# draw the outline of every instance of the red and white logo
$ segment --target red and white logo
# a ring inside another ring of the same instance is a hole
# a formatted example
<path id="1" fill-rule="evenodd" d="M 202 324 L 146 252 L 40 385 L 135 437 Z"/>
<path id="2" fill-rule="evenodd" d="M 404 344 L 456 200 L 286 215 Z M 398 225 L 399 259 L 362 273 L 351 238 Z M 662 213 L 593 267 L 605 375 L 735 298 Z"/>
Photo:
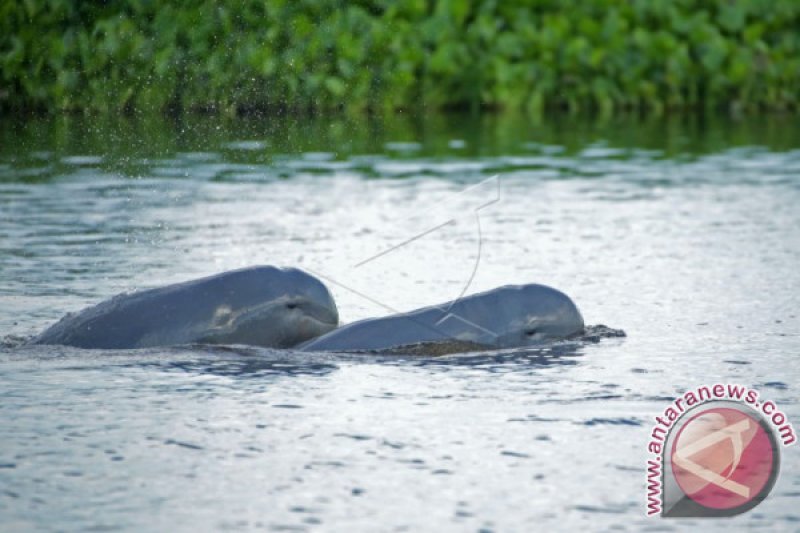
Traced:
<path id="1" fill-rule="evenodd" d="M 778 478 L 780 467 L 780 448 L 796 444 L 797 436 L 791 423 L 775 402 L 761 398 L 758 391 L 736 384 L 717 384 L 689 389 L 670 404 L 657 416 L 647 446 L 649 456 L 646 466 L 646 512 L 648 516 L 677 517 L 718 517 L 739 515 L 755 507 L 768 496 Z"/>
<path id="2" fill-rule="evenodd" d="M 767 496 L 763 492 L 772 478 L 776 464 L 773 438 L 770 431 L 762 426 L 758 414 L 742 406 L 706 408 L 695 414 L 680 428 L 672 444 L 671 453 L 672 474 L 681 490 L 687 497 L 705 508 L 732 510 L 745 505 L 756 498 Z"/>

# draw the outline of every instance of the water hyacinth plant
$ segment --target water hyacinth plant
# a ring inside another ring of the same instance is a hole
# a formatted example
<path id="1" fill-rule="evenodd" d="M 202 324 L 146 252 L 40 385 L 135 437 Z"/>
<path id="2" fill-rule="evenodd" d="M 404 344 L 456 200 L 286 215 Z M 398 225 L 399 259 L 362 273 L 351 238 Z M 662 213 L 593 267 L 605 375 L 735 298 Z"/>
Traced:
<path id="1" fill-rule="evenodd" d="M 289 109 L 296 111 L 431 109 L 512 109 L 536 112 L 551 108 L 608 112 L 630 109 L 656 111 L 703 108 L 797 110 L 800 85 L 800 3 L 795 0 L 511 0 L 507 1 L 427 0 L 375 1 L 297 0 L 240 0 L 165 2 L 134 0 L 83 2 L 75 0 L 24 0 L 0 2 L 0 108 L 4 110 L 85 111 L 195 110 L 233 113 Z"/>

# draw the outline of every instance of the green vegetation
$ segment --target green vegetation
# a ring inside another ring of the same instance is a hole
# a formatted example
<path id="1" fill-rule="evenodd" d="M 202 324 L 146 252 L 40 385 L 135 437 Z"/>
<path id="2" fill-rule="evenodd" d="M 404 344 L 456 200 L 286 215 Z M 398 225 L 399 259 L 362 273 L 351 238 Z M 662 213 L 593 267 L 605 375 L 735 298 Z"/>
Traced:
<path id="1" fill-rule="evenodd" d="M 394 0 L 355 1 L 311 0 L 209 0 L 166 2 L 143 0 L 84 2 L 77 0 L 0 0 L 0 108 L 6 111 L 35 110 L 93 111 L 200 110 L 234 113 L 268 110 L 372 110 L 466 108 L 507 108 L 539 112 L 548 108 L 589 109 L 605 112 L 628 109 L 661 112 L 672 108 L 797 109 L 800 92 L 800 1 L 796 0 Z"/>

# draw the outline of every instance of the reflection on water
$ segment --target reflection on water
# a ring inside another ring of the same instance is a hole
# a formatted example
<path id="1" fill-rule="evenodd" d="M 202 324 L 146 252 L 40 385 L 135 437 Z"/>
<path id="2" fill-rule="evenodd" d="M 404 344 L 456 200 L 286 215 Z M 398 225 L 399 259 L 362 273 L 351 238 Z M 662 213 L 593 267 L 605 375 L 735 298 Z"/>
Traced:
<path id="1" fill-rule="evenodd" d="M 653 528 L 643 517 L 645 442 L 652 419 L 677 393 L 698 385 L 727 380 L 757 388 L 800 424 L 795 356 L 800 346 L 797 289 L 800 285 L 800 126 L 790 118 L 615 120 L 603 122 L 564 118 L 534 123 L 518 118 L 438 116 L 420 120 L 401 116 L 390 120 L 121 119 L 69 117 L 0 123 L 0 518 L 5 529 L 166 529 L 180 523 L 187 529 L 375 529 L 428 529 Z M 291 265 L 328 275 L 344 322 L 417 307 L 510 283 L 540 282 L 560 288 L 575 300 L 589 324 L 605 323 L 626 330 L 628 338 L 589 338 L 542 348 L 445 356 L 305 354 L 248 347 L 189 346 L 154 350 L 112 352 L 21 346 L 22 341 L 65 314 L 120 292 L 175 282 L 253 264 Z M 735 524 L 778 531 L 795 524 L 799 459 L 789 448 L 773 495 Z M 494 175 L 499 177 L 499 200 L 475 212 L 476 200 L 464 191 Z M 464 216 L 375 260 L 363 261 L 429 228 L 445 207 Z M 730 528 L 730 522 L 703 522 L 703 528 Z"/>

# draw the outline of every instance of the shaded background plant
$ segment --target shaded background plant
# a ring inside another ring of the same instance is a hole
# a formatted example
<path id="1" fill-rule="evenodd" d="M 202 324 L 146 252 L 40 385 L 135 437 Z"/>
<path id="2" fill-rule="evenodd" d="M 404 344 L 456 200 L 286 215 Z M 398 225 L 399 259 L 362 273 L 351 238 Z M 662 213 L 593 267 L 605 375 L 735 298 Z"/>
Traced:
<path id="1" fill-rule="evenodd" d="M 460 109 L 503 108 L 538 112 L 550 108 L 609 111 L 628 109 L 659 111 L 689 108 L 796 109 L 800 82 L 800 2 L 787 0 L 523 0 L 470 2 L 466 0 L 342 1 L 210 0 L 161 3 L 149 0 L 82 2 L 75 0 L 4 0 L 0 5 L 0 106 L 5 110 L 87 111 L 194 110 L 235 113 L 259 110 L 353 111 L 428 108 Z"/>

